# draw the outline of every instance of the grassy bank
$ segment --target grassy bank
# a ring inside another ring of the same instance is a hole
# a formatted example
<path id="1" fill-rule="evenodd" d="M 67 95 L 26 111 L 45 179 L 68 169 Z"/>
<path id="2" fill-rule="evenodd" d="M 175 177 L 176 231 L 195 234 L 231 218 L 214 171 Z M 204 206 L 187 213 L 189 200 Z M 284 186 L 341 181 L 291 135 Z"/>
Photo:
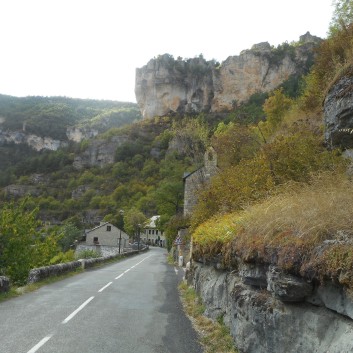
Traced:
<path id="1" fill-rule="evenodd" d="M 205 308 L 200 297 L 196 293 L 193 288 L 189 287 L 186 282 L 182 282 L 179 286 L 179 290 L 181 297 L 184 309 L 192 321 L 195 329 L 199 332 L 201 339 L 201 344 L 203 345 L 205 353 L 238 353 L 238 350 L 234 346 L 233 340 L 229 332 L 229 330 L 224 324 L 222 318 L 216 321 L 211 320 L 203 315 Z"/>

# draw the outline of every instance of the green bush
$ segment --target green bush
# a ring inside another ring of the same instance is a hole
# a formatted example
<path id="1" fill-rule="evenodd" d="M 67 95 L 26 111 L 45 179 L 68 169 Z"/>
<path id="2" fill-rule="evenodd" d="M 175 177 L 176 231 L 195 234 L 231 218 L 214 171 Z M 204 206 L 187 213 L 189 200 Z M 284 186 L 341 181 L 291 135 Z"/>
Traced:
<path id="1" fill-rule="evenodd" d="M 70 250 L 66 252 L 61 252 L 57 255 L 52 258 L 49 263 L 51 265 L 62 263 L 64 263 L 71 262 L 75 260 L 75 255 L 74 250 Z"/>
<path id="2" fill-rule="evenodd" d="M 77 253 L 75 257 L 77 259 L 82 259 L 97 258 L 101 256 L 97 251 L 93 250 L 85 249 L 87 250 L 83 250 Z"/>

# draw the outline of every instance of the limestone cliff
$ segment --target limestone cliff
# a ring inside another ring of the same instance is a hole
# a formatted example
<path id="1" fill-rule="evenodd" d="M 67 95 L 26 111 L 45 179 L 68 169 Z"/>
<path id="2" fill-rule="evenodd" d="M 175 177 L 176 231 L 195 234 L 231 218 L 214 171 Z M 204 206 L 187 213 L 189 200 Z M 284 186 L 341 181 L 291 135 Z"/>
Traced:
<path id="1" fill-rule="evenodd" d="M 86 127 L 81 127 L 73 126 L 67 128 L 66 134 L 69 141 L 77 142 L 78 143 L 84 140 L 89 140 L 95 137 L 100 133 L 97 129 Z"/>
<path id="2" fill-rule="evenodd" d="M 353 94 L 353 79 L 352 75 L 344 75 L 332 86 L 328 93 L 324 102 L 325 130 L 325 139 L 328 145 L 334 147 L 339 147 L 344 150 L 348 150 L 353 149 L 353 108 L 352 104 Z"/>
<path id="3" fill-rule="evenodd" d="M 142 68 L 136 70 L 136 79 L 135 92 L 138 105 L 144 118 L 149 118 L 155 116 L 163 116 L 172 113 L 189 113 L 206 111 L 210 111 L 213 95 L 213 69 L 214 63 L 208 62 L 201 57 L 184 61 L 180 59 L 175 60 L 170 55 L 166 54 L 154 59 L 150 60 L 148 64 Z"/>
<path id="4" fill-rule="evenodd" d="M 0 129 L 0 145 L 8 143 L 25 144 L 37 151 L 46 150 L 50 150 L 55 151 L 59 148 L 67 146 L 67 141 L 62 141 L 56 140 L 50 137 L 44 137 L 38 136 L 34 134 L 28 134 L 22 131 L 4 131 Z"/>
<path id="5" fill-rule="evenodd" d="M 128 140 L 128 136 L 115 136 L 109 140 L 97 139 L 93 139 L 89 144 L 87 148 L 81 153 L 75 157 L 73 165 L 76 169 L 81 169 L 87 167 L 93 167 L 95 166 L 100 167 L 104 167 L 105 165 L 114 163 L 115 153 L 116 149 Z"/>
<path id="6" fill-rule="evenodd" d="M 135 91 L 137 102 L 144 118 L 179 113 L 221 112 L 232 110 L 235 105 L 245 101 L 253 94 L 257 92 L 269 92 L 277 87 L 293 75 L 301 75 L 309 66 L 313 56 L 313 49 L 321 40 L 307 32 L 300 40 L 296 46 L 283 45 L 275 50 L 268 42 L 255 45 L 249 50 L 242 51 L 239 56 L 230 56 L 223 62 L 219 64 L 214 61 L 206 61 L 202 56 L 197 58 L 185 60 L 180 58 L 176 60 L 168 54 L 163 55 L 149 61 L 147 65 L 136 70 Z"/>

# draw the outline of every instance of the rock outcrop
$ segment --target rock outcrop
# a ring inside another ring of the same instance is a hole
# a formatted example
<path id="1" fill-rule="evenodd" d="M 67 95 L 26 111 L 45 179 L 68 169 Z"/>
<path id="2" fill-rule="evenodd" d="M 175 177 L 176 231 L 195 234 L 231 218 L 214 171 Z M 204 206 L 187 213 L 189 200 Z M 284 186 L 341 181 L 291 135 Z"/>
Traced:
<path id="1" fill-rule="evenodd" d="M 105 165 L 114 163 L 115 153 L 117 148 L 129 139 L 128 136 L 115 136 L 108 140 L 95 139 L 91 141 L 86 150 L 75 157 L 73 165 L 76 169 L 81 169 L 85 167 L 92 167 L 96 166 L 101 167 L 105 166 Z"/>
<path id="2" fill-rule="evenodd" d="M 65 141 L 56 140 L 50 137 L 43 137 L 32 134 L 28 134 L 24 132 L 20 131 L 4 131 L 0 129 L 0 145 L 7 143 L 25 144 L 37 151 L 48 150 L 55 151 L 63 147 L 67 147 L 68 143 Z"/>
<path id="3" fill-rule="evenodd" d="M 259 92 L 269 92 L 277 87 L 293 75 L 300 75 L 308 68 L 313 56 L 313 48 L 322 40 L 308 33 L 300 37 L 299 46 L 284 46 L 280 49 L 273 49 L 268 42 L 254 45 L 250 50 L 242 51 L 239 56 L 230 56 L 223 62 L 219 64 L 214 61 L 207 61 L 202 57 L 187 60 L 175 59 L 168 54 L 162 55 L 149 61 L 147 65 L 136 70 L 135 92 L 138 105 L 144 118 L 180 113 L 181 114 L 207 112 L 219 112 L 230 111 L 238 104 L 245 101 L 253 94 Z"/>
<path id="4" fill-rule="evenodd" d="M 339 147 L 345 150 L 353 149 L 353 107 L 352 103 L 353 97 L 353 75 L 345 75 L 332 86 L 328 93 L 324 102 L 325 132 L 325 139 L 328 145 L 332 147 Z"/>
<path id="5" fill-rule="evenodd" d="M 278 268 L 261 264 L 248 267 L 242 265 L 240 270 L 235 270 L 231 272 L 217 270 L 214 266 L 208 266 L 195 261 L 187 275 L 188 282 L 192 284 L 201 296 L 206 307 L 206 315 L 214 319 L 223 317 L 225 324 L 229 327 L 236 345 L 241 353 L 320 353 L 325 352 L 336 353 L 353 352 L 353 318 L 352 311 L 353 300 L 344 287 L 331 283 L 319 284 L 309 283 L 301 278 L 285 273 Z M 267 274 L 267 290 L 264 289 L 264 273 Z"/>
<path id="6" fill-rule="evenodd" d="M 92 129 L 88 127 L 80 127 L 75 126 L 71 127 L 67 127 L 66 134 L 69 141 L 77 142 L 78 143 L 82 141 L 83 140 L 89 140 L 97 136 L 99 132 L 97 129 Z"/>
<path id="7" fill-rule="evenodd" d="M 39 187 L 32 185 L 13 184 L 6 186 L 3 190 L 5 194 L 6 195 L 16 197 L 23 197 L 27 195 L 30 195 L 35 197 L 40 195 L 42 191 Z"/>

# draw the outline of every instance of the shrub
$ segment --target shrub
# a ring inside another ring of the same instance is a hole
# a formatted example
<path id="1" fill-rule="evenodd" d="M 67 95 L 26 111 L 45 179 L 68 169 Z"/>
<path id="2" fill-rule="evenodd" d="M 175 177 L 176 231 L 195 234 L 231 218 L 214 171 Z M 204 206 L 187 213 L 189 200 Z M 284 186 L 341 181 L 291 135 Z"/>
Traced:
<path id="1" fill-rule="evenodd" d="M 101 256 L 97 251 L 93 250 L 86 249 L 79 252 L 75 255 L 76 259 L 82 259 L 97 258 Z"/>
<path id="2" fill-rule="evenodd" d="M 49 263 L 51 265 L 62 263 L 64 263 L 71 262 L 75 260 L 75 254 L 74 250 L 70 250 L 66 252 L 61 252 L 57 255 L 52 258 Z"/>

